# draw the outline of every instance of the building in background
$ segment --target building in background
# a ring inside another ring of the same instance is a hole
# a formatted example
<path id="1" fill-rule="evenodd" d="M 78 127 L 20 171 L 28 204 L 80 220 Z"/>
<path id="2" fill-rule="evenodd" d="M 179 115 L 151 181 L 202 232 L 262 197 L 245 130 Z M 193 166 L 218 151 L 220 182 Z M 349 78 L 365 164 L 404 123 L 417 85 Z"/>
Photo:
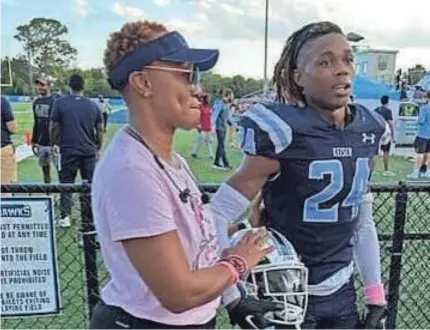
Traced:
<path id="1" fill-rule="evenodd" d="M 354 48 L 355 56 L 356 74 L 368 78 L 375 80 L 381 83 L 393 86 L 395 85 L 396 67 L 396 58 L 398 51 L 394 50 L 375 49 L 367 46 L 361 46 L 359 47 L 355 46 Z"/>

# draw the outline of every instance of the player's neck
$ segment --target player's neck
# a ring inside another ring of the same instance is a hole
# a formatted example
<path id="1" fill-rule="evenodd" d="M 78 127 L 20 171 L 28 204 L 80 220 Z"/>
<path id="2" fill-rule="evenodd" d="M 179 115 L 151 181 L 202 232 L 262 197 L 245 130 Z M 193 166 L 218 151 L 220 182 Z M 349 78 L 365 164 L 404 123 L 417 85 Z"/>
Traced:
<path id="1" fill-rule="evenodd" d="M 72 94 L 76 96 L 83 96 L 83 93 L 85 92 L 81 91 L 72 91 Z"/>
<path id="2" fill-rule="evenodd" d="M 319 112 L 322 117 L 330 123 L 341 129 L 345 126 L 345 122 L 347 113 L 347 106 L 344 106 L 334 110 L 323 109 L 323 108 L 310 104 L 311 106 Z"/>

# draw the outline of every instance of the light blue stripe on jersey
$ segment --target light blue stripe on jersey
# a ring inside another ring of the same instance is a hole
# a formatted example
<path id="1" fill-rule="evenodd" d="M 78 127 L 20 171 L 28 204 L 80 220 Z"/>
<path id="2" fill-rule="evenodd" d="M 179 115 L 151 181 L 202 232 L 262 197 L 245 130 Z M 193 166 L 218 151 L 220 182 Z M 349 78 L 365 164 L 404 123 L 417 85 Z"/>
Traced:
<path id="1" fill-rule="evenodd" d="M 244 151 L 254 155 L 256 154 L 255 133 L 254 129 L 250 128 L 246 128 L 245 130 L 245 134 L 243 139 L 244 143 L 243 147 Z"/>
<path id="2" fill-rule="evenodd" d="M 328 296 L 336 292 L 344 285 L 349 281 L 354 272 L 354 262 L 352 261 L 348 266 L 344 267 L 339 270 L 333 275 L 322 282 L 314 285 L 308 285 L 308 294 L 315 296 Z"/>
<path id="3" fill-rule="evenodd" d="M 270 139 L 274 146 L 276 153 L 279 153 L 286 149 L 292 142 L 292 129 L 287 123 L 271 110 L 268 109 L 261 104 L 257 104 L 255 107 L 245 112 L 244 116 L 247 117 L 253 121 L 264 131 L 268 134 Z"/>

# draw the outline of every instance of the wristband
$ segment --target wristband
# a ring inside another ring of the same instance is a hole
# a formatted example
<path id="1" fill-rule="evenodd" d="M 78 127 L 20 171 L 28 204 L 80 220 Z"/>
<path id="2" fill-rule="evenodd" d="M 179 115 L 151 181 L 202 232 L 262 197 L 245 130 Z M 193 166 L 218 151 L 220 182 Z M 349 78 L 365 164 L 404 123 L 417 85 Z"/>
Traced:
<path id="1" fill-rule="evenodd" d="M 387 302 L 386 301 L 384 289 L 383 284 L 377 284 L 373 285 L 365 286 L 364 291 L 365 299 L 367 304 L 370 305 L 384 306 Z"/>
<path id="2" fill-rule="evenodd" d="M 248 265 L 246 261 L 242 256 L 238 255 L 229 255 L 220 260 L 225 261 L 231 264 L 236 270 L 239 275 L 239 277 L 243 277 L 248 271 Z"/>
<path id="3" fill-rule="evenodd" d="M 223 266 L 227 267 L 230 272 L 233 276 L 233 285 L 237 284 L 239 282 L 240 278 L 239 274 L 234 266 L 230 263 L 226 261 L 221 260 L 218 264 Z"/>

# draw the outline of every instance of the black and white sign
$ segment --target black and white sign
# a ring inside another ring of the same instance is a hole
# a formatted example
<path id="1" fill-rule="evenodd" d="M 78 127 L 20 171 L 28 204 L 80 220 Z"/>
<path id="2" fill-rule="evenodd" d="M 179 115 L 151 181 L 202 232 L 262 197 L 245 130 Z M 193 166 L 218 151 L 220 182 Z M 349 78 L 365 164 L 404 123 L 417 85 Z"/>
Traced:
<path id="1" fill-rule="evenodd" d="M 56 254 L 54 217 L 53 216 L 53 202 L 51 197 L 6 197 L 1 199 L 1 286 L 1 317 L 20 317 L 42 315 L 52 315 L 60 313 L 60 294 Z"/>

